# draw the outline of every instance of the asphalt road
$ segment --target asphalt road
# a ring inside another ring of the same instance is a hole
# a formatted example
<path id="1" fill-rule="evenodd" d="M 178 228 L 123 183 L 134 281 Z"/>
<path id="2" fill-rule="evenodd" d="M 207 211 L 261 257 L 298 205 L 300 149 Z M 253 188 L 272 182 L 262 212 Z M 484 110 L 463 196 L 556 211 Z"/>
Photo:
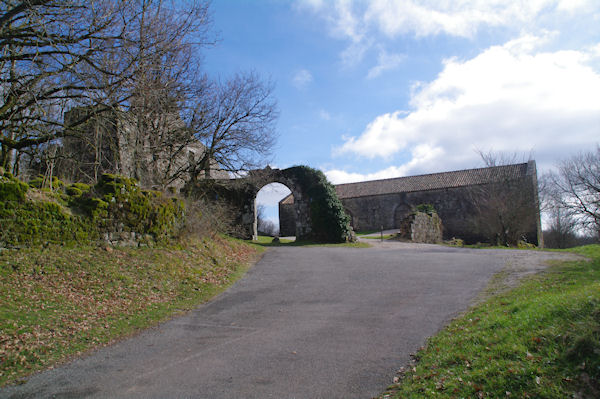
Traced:
<path id="1" fill-rule="evenodd" d="M 86 397 L 119 398 L 329 398 L 371 398 L 381 393 L 390 384 L 398 369 L 409 362 L 409 354 L 414 352 L 452 317 L 466 308 L 492 275 L 504 266 L 507 257 L 492 252 L 456 249 L 430 245 L 400 246 L 363 249 L 358 248 L 292 247 L 274 248 L 237 284 L 208 304 L 143 333 L 60 367 L 31 377 L 26 384 L 0 390 L 1 398 L 73 398 Z"/>

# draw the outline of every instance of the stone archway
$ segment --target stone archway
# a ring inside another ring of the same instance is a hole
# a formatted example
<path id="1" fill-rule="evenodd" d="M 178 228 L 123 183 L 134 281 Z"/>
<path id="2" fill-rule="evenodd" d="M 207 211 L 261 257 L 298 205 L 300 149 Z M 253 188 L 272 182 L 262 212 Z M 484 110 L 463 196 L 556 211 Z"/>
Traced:
<path id="1" fill-rule="evenodd" d="M 243 213 L 241 217 L 241 225 L 243 232 L 243 238 L 250 239 L 257 239 L 257 226 L 256 217 L 257 213 L 256 202 L 256 197 L 259 191 L 265 186 L 271 183 L 279 183 L 289 188 L 294 198 L 295 234 L 298 239 L 309 235 L 312 231 L 312 227 L 310 217 L 310 199 L 306 193 L 304 188 L 293 173 L 288 169 L 283 170 L 267 167 L 264 169 L 251 171 L 246 178 L 247 185 L 244 193 L 243 204 Z"/>
<path id="2" fill-rule="evenodd" d="M 322 172 L 306 166 L 294 166 L 283 170 L 267 168 L 259 170 L 250 171 L 246 177 L 220 181 L 209 179 L 198 181 L 188 187 L 186 191 L 192 196 L 206 200 L 220 203 L 229 207 L 234 216 L 236 227 L 234 234 L 240 238 L 247 239 L 257 238 L 256 223 L 256 197 L 259 190 L 266 185 L 272 183 L 280 183 L 289 188 L 294 198 L 293 205 L 293 215 L 295 219 L 295 232 L 296 238 L 302 240 L 306 239 L 321 242 L 336 242 L 353 241 L 355 238 L 350 227 L 348 217 L 343 211 L 343 207 L 333 187 Z"/>

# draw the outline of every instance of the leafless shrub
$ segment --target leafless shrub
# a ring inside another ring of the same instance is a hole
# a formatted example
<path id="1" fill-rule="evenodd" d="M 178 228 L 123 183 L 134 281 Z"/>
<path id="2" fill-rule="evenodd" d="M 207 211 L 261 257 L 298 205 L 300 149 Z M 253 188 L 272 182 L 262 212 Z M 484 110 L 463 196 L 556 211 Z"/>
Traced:
<path id="1" fill-rule="evenodd" d="M 596 150 L 576 155 L 559 163 L 556 172 L 551 172 L 547 175 L 548 185 L 545 196 L 564 215 L 575 221 L 581 230 L 594 235 L 596 239 L 600 239 L 600 146 L 596 146 Z"/>
<path id="2" fill-rule="evenodd" d="M 236 236 L 240 235 L 239 231 L 240 227 L 235 220 L 235 213 L 231 206 L 221 202 L 188 199 L 186 202 L 186 220 L 185 225 L 182 231 L 182 235 L 194 235 L 202 237 L 213 236 L 216 234 L 226 234 Z"/>

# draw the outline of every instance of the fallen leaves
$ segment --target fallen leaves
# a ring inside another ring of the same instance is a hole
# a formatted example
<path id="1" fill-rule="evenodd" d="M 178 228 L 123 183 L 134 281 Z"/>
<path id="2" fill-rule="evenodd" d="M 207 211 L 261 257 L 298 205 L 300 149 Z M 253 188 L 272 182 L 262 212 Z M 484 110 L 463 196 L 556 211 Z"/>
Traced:
<path id="1" fill-rule="evenodd" d="M 194 241 L 172 248 L 132 248 L 124 249 L 108 247 L 69 248 L 57 247 L 8 251 L 0 253 L 0 364 L 0 386 L 18 377 L 48 366 L 65 357 L 109 341 L 119 335 L 152 323 L 165 317 L 171 312 L 187 309 L 198 303 L 217 288 L 228 283 L 233 273 L 253 258 L 256 251 L 247 245 L 217 236 L 214 241 L 207 244 Z"/>

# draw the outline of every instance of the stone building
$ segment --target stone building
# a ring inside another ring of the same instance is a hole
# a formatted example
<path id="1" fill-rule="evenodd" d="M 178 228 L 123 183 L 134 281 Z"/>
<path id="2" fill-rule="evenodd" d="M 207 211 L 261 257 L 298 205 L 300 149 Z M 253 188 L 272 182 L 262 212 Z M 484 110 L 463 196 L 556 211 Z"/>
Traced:
<path id="1" fill-rule="evenodd" d="M 59 161 L 56 166 L 56 174 L 69 181 L 95 183 L 103 173 L 113 173 L 135 178 L 145 187 L 161 189 L 172 188 L 179 191 L 189 179 L 188 167 L 203 156 L 205 148 L 201 142 L 187 139 L 183 144 L 177 141 L 178 130 L 183 132 L 185 127 L 176 113 L 166 113 L 157 117 L 154 126 L 149 126 L 144 129 L 140 128 L 134 112 L 130 112 L 111 109 L 89 117 L 90 108 L 83 107 L 73 109 L 65 114 L 65 126 L 75 124 L 78 119 L 86 119 L 84 123 L 79 125 L 75 134 L 68 135 L 63 139 Z M 211 161 L 210 177 L 217 179 L 230 179 L 229 174 L 220 169 L 216 161 Z M 160 126 L 170 126 L 162 131 L 169 132 L 161 137 Z"/>
<path id="2" fill-rule="evenodd" d="M 460 238 L 468 242 L 484 242 L 490 237 L 485 237 L 480 227 L 488 223 L 481 211 L 480 204 L 482 198 L 498 201 L 497 207 L 506 207 L 511 214 L 518 218 L 523 230 L 522 238 L 537 245 L 541 244 L 541 232 L 535 160 L 526 163 L 422 175 L 335 185 L 337 193 L 350 219 L 355 232 L 384 229 L 397 229 L 418 204 L 432 204 L 443 222 L 443 239 Z M 293 195 L 290 195 L 279 202 L 280 222 L 280 234 L 285 237 L 294 231 Z"/>

